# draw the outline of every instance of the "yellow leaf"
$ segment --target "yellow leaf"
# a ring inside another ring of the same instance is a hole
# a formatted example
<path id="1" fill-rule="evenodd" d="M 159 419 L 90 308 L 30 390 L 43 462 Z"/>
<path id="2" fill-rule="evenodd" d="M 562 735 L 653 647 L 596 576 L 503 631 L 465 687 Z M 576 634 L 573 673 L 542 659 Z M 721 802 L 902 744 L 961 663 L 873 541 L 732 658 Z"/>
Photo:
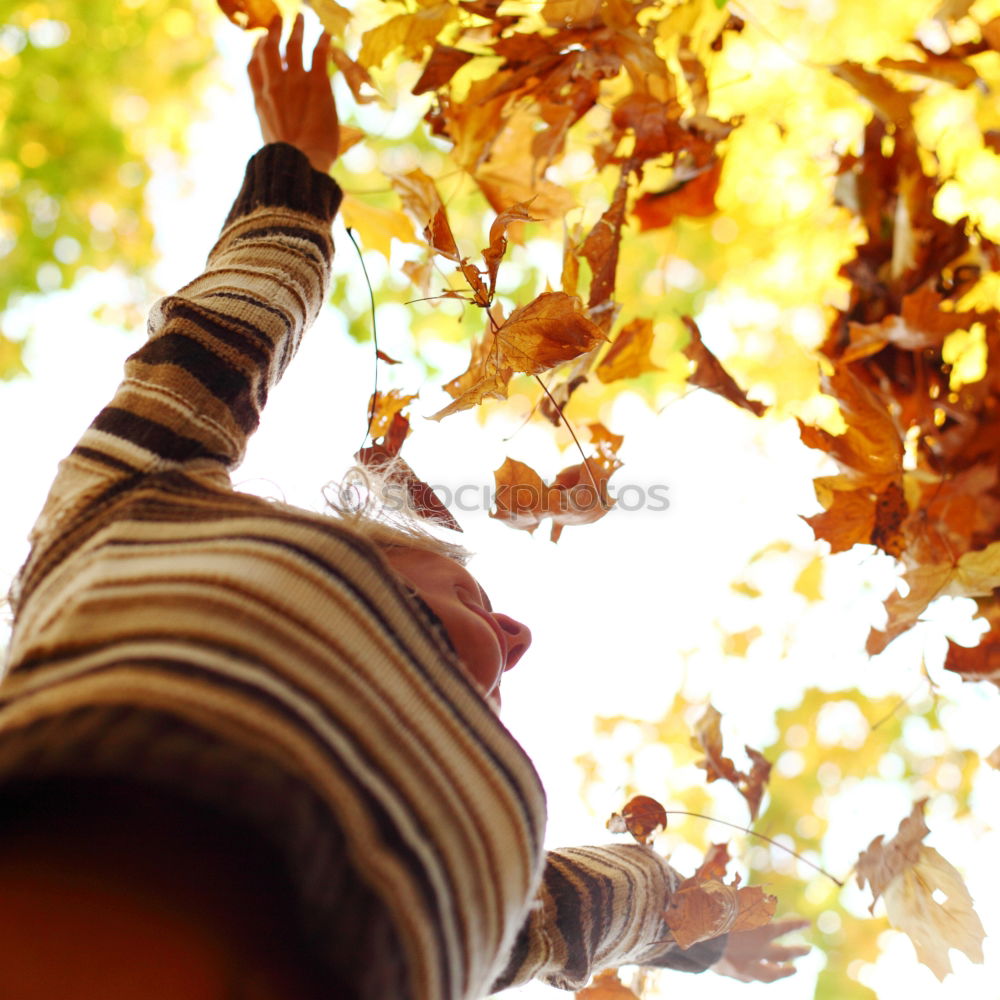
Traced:
<path id="1" fill-rule="evenodd" d="M 450 23 L 458 17 L 459 9 L 451 4 L 444 1 L 411 13 L 398 14 L 383 24 L 364 33 L 358 61 L 369 69 L 380 66 L 387 56 L 397 49 L 401 49 L 405 58 L 418 59 L 426 46 L 435 43 L 440 32 Z"/>
<path id="2" fill-rule="evenodd" d="M 344 225 L 357 231 L 363 248 L 378 250 L 387 260 L 390 256 L 392 239 L 397 239 L 405 243 L 416 244 L 413 228 L 407 217 L 401 211 L 378 208 L 364 203 L 350 194 L 345 194 L 340 210 Z"/>
<path id="3" fill-rule="evenodd" d="M 823 559 L 819 556 L 815 556 L 800 573 L 794 585 L 794 591 L 804 597 L 811 602 L 819 602 L 822 598 L 822 584 L 824 569 Z"/>
<path id="4" fill-rule="evenodd" d="M 340 38 L 351 18 L 351 12 L 334 0 L 305 0 L 317 15 L 325 31 L 335 38 Z"/>

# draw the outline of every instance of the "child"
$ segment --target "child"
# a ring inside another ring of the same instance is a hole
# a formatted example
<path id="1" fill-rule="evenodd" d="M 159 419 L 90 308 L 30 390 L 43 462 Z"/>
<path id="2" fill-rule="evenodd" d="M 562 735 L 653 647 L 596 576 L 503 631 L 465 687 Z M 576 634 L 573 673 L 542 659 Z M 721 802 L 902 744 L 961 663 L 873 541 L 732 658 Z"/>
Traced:
<path id="1" fill-rule="evenodd" d="M 0 704 L 0 994 L 21 1000 L 363 998 L 470 1000 L 533 977 L 571 989 L 605 966 L 639 962 L 699 972 L 721 959 L 728 974 L 765 979 L 788 974 L 795 953 L 771 942 L 790 925 L 778 925 L 723 958 L 724 938 L 680 950 L 660 916 L 678 877 L 656 853 L 635 844 L 544 853 L 545 800 L 532 764 L 497 718 L 500 680 L 531 642 L 528 628 L 494 610 L 452 547 L 420 531 L 354 518 L 323 517 L 235 492 L 229 482 L 268 395 L 324 301 L 333 249 L 329 230 L 341 193 L 327 174 L 338 154 L 338 125 L 327 74 L 328 38 L 320 37 L 308 71 L 303 66 L 301 16 L 281 57 L 279 20 L 256 45 L 249 72 L 264 138 L 202 275 L 152 308 L 148 342 L 130 358 L 118 392 L 64 461 L 32 535 L 33 548 L 14 589 L 15 620 Z"/>

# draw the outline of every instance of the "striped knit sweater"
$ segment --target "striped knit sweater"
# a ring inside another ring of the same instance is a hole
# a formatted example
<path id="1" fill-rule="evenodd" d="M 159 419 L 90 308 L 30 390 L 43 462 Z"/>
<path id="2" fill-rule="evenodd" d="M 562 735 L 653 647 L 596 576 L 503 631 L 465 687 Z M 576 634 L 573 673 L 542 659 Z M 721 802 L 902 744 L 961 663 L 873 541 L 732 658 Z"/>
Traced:
<path id="1" fill-rule="evenodd" d="M 544 853 L 545 799 L 532 763 L 465 678 L 427 612 L 395 581 L 377 551 L 334 520 L 233 491 L 230 481 L 267 398 L 325 299 L 333 248 L 329 229 L 341 192 L 293 147 L 273 143 L 256 154 L 203 275 L 152 308 L 147 343 L 129 359 L 120 389 L 63 463 L 32 534 L 32 549 L 14 590 L 15 621 L 0 698 L 0 783 L 92 776 L 137 779 L 221 807 L 265 833 L 287 860 L 308 940 L 343 973 L 354 957 L 387 948 L 398 957 L 399 979 L 358 970 L 358 996 L 419 1000 L 469 1000 L 533 977 L 571 989 L 605 965 L 642 961 L 699 971 L 718 957 L 718 943 L 680 953 L 659 917 L 675 875 L 655 853 L 633 845 Z"/>

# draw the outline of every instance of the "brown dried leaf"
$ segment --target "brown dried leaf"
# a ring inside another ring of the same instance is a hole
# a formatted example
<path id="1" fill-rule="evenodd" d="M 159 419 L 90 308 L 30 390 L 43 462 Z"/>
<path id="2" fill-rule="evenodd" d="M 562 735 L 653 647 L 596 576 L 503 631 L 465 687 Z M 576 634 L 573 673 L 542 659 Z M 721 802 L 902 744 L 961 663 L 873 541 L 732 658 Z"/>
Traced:
<path id="1" fill-rule="evenodd" d="M 695 362 L 695 371 L 688 376 L 688 382 L 722 396 L 731 402 L 759 416 L 765 412 L 766 406 L 761 402 L 748 399 L 745 393 L 723 367 L 721 363 L 703 343 L 699 329 L 693 319 L 687 316 L 681 317 L 691 336 L 690 343 L 682 350 L 686 357 Z"/>
<path id="2" fill-rule="evenodd" d="M 369 431 L 373 439 L 381 438 L 386 434 L 394 418 L 398 414 L 416 398 L 418 394 L 405 394 L 399 389 L 393 389 L 386 393 L 376 392 L 370 400 L 368 411 L 371 415 L 371 425 Z"/>
<path id="3" fill-rule="evenodd" d="M 760 752 L 746 745 L 745 750 L 752 762 L 749 774 L 737 769 L 733 761 L 724 755 L 721 731 L 721 715 L 710 703 L 700 720 L 696 723 L 692 743 L 696 749 L 704 750 L 706 757 L 695 765 L 704 769 L 709 783 L 721 778 L 732 784 L 746 800 L 752 819 L 756 819 L 772 766 Z"/>
<path id="4" fill-rule="evenodd" d="M 218 5 L 223 14 L 232 22 L 244 30 L 251 30 L 259 28 L 267 28 L 276 17 L 280 16 L 280 11 L 272 0 L 217 0 Z"/>
<path id="5" fill-rule="evenodd" d="M 413 95 L 419 95 L 429 91 L 436 90 L 449 82 L 456 72 L 470 60 L 474 58 L 474 54 L 438 42 L 434 47 L 420 77 L 412 90 Z"/>
<path id="6" fill-rule="evenodd" d="M 580 249 L 581 255 L 585 257 L 590 265 L 593 274 L 588 302 L 591 315 L 601 315 L 602 329 L 607 333 L 613 321 L 613 312 L 604 306 L 611 301 L 614 293 L 621 238 L 621 231 L 625 218 L 629 178 L 632 166 L 630 161 L 622 166 L 616 190 L 611 204 L 587 236 Z"/>
<path id="7" fill-rule="evenodd" d="M 356 102 L 361 104 L 368 103 L 379 99 L 376 87 L 367 70 L 364 66 L 350 58 L 340 47 L 330 45 L 330 55 L 335 64 L 342 74 Z M 364 93 L 362 87 L 368 87 L 373 93 Z"/>
<path id="8" fill-rule="evenodd" d="M 830 68 L 832 74 L 848 83 L 871 104 L 878 115 L 884 121 L 906 129 L 912 128 L 912 104 L 919 94 L 899 91 L 881 75 L 865 69 L 859 64 L 851 62 L 845 62 Z"/>
<path id="9" fill-rule="evenodd" d="M 671 898 L 663 917 L 679 946 L 686 949 L 701 941 L 708 940 L 733 931 L 743 931 L 762 926 L 770 922 L 776 909 L 777 899 L 758 886 L 739 888 L 714 880 L 691 884 L 692 880 L 687 880 Z"/>
<path id="10" fill-rule="evenodd" d="M 966 887 L 958 871 L 935 850 L 922 843 L 929 831 L 923 817 L 926 798 L 915 803 L 910 815 L 901 822 L 896 835 L 885 844 L 879 835 L 859 856 L 856 868 L 858 886 L 862 888 L 868 883 L 874 896 L 870 911 L 880 896 L 884 897 L 889 924 L 909 935 L 920 960 L 941 980 L 952 970 L 948 953 L 951 947 L 962 951 L 972 962 L 983 962 L 982 943 L 985 933 Z M 944 902 L 938 902 L 935 896 L 944 896 Z"/>
<path id="11" fill-rule="evenodd" d="M 496 334 L 499 347 L 498 366 L 527 374 L 539 374 L 562 362 L 570 360 L 597 347 L 605 338 L 600 329 L 581 311 L 579 301 L 564 292 L 544 292 L 531 302 L 514 310 Z"/>
<path id="12" fill-rule="evenodd" d="M 593 523 L 605 516 L 614 506 L 607 489 L 610 476 L 623 464 L 606 450 L 599 450 L 599 456 L 566 468 L 559 472 L 551 487 L 548 501 L 553 523 L 550 539 L 554 543 L 558 541 L 564 527 Z"/>
<path id="13" fill-rule="evenodd" d="M 621 329 L 607 352 L 593 371 L 602 383 L 607 384 L 623 378 L 634 378 L 653 371 L 662 370 L 649 359 L 654 337 L 652 321 L 644 317 L 638 317 L 627 324 Z"/>
<path id="14" fill-rule="evenodd" d="M 498 214 L 491 226 L 489 234 L 489 246 L 481 252 L 487 268 L 489 280 L 489 301 L 492 301 L 499 266 L 507 247 L 506 229 L 513 223 L 520 221 L 540 221 L 530 214 L 530 201 L 516 203 Z"/>
<path id="15" fill-rule="evenodd" d="M 714 214 L 717 210 L 715 199 L 722 173 L 722 159 L 715 159 L 692 177 L 658 192 L 646 192 L 638 198 L 633 208 L 633 215 L 638 219 L 641 231 L 669 226 L 678 216 L 705 217 Z"/>
<path id="16" fill-rule="evenodd" d="M 401 198 L 404 209 L 413 219 L 431 248 L 448 259 L 459 263 L 462 259 L 452 232 L 443 203 L 432 179 L 418 168 L 405 174 L 390 176 L 391 183 Z"/>
<path id="17" fill-rule="evenodd" d="M 495 481 L 495 511 L 490 511 L 490 517 L 507 522 L 511 527 L 533 533 L 548 514 L 547 506 L 548 488 L 539 475 L 528 464 L 508 458 L 494 473 Z"/>
<path id="18" fill-rule="evenodd" d="M 659 833 L 667 828 L 667 816 L 664 807 L 656 800 L 648 796 L 638 795 L 629 800 L 623 808 L 621 814 L 613 814 L 607 825 L 612 832 L 629 832 L 639 844 L 646 845 Z"/>

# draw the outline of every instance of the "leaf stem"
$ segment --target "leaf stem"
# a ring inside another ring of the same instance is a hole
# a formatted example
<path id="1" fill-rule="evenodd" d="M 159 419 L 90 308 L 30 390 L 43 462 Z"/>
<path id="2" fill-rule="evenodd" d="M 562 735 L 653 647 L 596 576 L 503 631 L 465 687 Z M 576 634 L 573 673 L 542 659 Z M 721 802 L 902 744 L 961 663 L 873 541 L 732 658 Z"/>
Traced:
<path id="1" fill-rule="evenodd" d="M 666 810 L 667 815 L 683 815 L 698 818 L 717 823 L 739 830 L 749 835 L 759 838 L 784 851 L 831 880 L 840 887 L 844 887 L 844 882 L 840 880 L 818 865 L 810 861 L 795 851 L 767 836 L 752 830 L 746 827 L 699 813 L 676 809 Z"/>
<path id="2" fill-rule="evenodd" d="M 582 447 L 572 426 L 542 380 L 539 375 L 533 375 L 558 414 L 560 419 L 568 430 L 583 461 L 583 466 L 587 473 L 595 492 L 595 497 L 603 504 L 601 493 Z"/>
<path id="3" fill-rule="evenodd" d="M 379 351 L 377 337 L 376 314 L 374 295 L 370 280 L 360 248 L 355 238 L 351 227 L 346 227 L 347 234 L 357 253 L 369 292 L 372 323 L 372 331 L 374 352 L 374 365 L 373 388 L 369 407 L 368 418 L 365 434 L 358 452 L 363 449 L 368 439 L 374 419 L 378 388 L 378 355 Z"/>

